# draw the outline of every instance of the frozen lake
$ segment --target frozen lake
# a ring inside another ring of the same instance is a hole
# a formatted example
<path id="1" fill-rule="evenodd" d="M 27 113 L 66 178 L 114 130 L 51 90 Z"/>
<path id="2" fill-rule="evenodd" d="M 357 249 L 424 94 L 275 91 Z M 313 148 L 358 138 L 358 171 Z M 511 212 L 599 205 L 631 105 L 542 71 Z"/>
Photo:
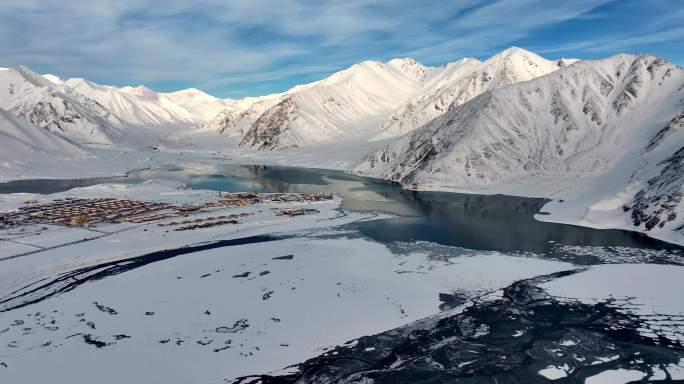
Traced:
<path id="1" fill-rule="evenodd" d="M 154 179 L 163 179 L 181 182 L 194 189 L 234 192 L 250 191 L 259 192 L 279 192 L 334 193 L 343 199 L 342 208 L 353 211 L 381 211 L 391 213 L 399 217 L 362 223 L 355 226 L 363 235 L 380 242 L 426 241 L 478 250 L 517 251 L 556 254 L 559 250 L 559 245 L 578 246 L 620 247 L 681 250 L 681 247 L 650 238 L 644 234 L 621 230 L 600 230 L 570 225 L 536 221 L 534 217 L 548 200 L 500 195 L 479 195 L 437 192 L 412 191 L 404 189 L 395 183 L 348 174 L 341 171 L 254 165 L 198 165 L 197 166 L 171 167 L 136 171 L 125 177 L 61 180 L 23 180 L 0 184 L 0 193 L 54 193 L 80 187 L 105 183 L 138 183 Z"/>
<path id="2" fill-rule="evenodd" d="M 535 221 L 546 200 L 515 197 L 407 191 L 392 183 L 327 170 L 245 165 L 191 165 L 137 171 L 126 177 L 73 180 L 29 180 L 0 184 L 0 198 L 7 207 L 24 199 L 72 196 L 108 196 L 151 199 L 191 198 L 194 193 L 207 198 L 222 191 L 334 193 L 343 200 L 318 204 L 320 214 L 288 220 L 273 217 L 270 207 L 230 208 L 229 213 L 248 209 L 252 215 L 234 228 L 217 227 L 195 232 L 168 232 L 155 225 L 67 230 L 51 227 L 35 234 L 2 233 L 0 245 L 7 254 L 25 251 L 20 247 L 42 247 L 25 256 L 0 258 L 0 381 L 16 383 L 52 382 L 84 382 L 97 377 L 98 382 L 215 383 L 238 380 L 245 382 L 416 382 L 467 377 L 473 382 L 540 382 L 554 378 L 588 379 L 594 377 L 679 378 L 684 377 L 681 358 L 684 309 L 678 294 L 684 287 L 683 249 L 632 231 L 594 229 Z M 55 249 L 49 248 L 61 239 L 85 239 Z"/>

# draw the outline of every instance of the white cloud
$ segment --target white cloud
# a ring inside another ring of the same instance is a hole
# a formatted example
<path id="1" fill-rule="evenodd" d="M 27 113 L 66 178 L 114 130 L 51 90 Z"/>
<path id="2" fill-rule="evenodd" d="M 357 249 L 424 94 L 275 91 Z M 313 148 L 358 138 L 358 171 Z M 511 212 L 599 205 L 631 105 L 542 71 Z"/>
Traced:
<path id="1" fill-rule="evenodd" d="M 637 35 L 627 36 L 623 35 L 606 37 L 591 41 L 584 41 L 565 44 L 556 47 L 539 49 L 539 53 L 553 53 L 573 51 L 590 52 L 614 52 L 626 50 L 636 47 L 651 44 L 674 41 L 680 41 L 684 40 L 684 27 L 681 27 L 673 29 L 648 33 L 641 33 Z"/>
<path id="2" fill-rule="evenodd" d="M 96 81 L 121 85 L 138 83 L 157 84 L 179 83 L 218 90 L 235 85 L 280 80 L 304 74 L 330 72 L 364 59 L 387 59 L 391 56 L 413 56 L 420 60 L 436 63 L 454 60 L 466 55 L 484 55 L 511 44 L 541 28 L 575 18 L 583 17 L 608 0 L 579 0 L 556 2 L 537 0 L 435 0 L 428 3 L 411 0 L 230 0 L 98 0 L 84 1 L 62 0 L 22 0 L 0 5 L 0 46 L 3 66 L 25 64 L 38 70 L 63 76 L 85 76 Z"/>

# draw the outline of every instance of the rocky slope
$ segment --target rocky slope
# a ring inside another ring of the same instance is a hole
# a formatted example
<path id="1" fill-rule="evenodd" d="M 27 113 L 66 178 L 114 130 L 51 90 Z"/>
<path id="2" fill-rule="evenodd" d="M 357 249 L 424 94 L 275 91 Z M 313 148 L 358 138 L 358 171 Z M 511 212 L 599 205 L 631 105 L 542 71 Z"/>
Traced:
<path id="1" fill-rule="evenodd" d="M 25 67 L 19 67 L 0 71 L 0 107 L 18 117 L 61 136 L 83 143 L 110 144 L 121 136 L 122 121 L 97 101 L 67 87 L 55 84 L 37 74 Z"/>
<path id="2" fill-rule="evenodd" d="M 213 118 L 201 125 L 200 130 L 217 132 L 222 135 L 243 137 L 242 136 L 260 116 L 267 110 L 279 102 L 288 93 L 283 93 L 254 98 L 249 97 L 239 100 L 234 104 L 224 108 L 216 114 Z"/>
<path id="3" fill-rule="evenodd" d="M 655 228 L 666 228 L 684 235 L 684 221 L 682 217 L 684 213 L 684 205 L 681 200 L 684 195 L 684 145 L 670 157 L 661 163 L 662 168 L 658 174 L 646 182 L 643 188 L 639 190 L 629 204 L 623 206 L 623 210 L 629 213 L 633 225 L 638 228 L 642 226 L 647 232 Z"/>
<path id="4" fill-rule="evenodd" d="M 0 153 L 0 167 L 13 170 L 29 167 L 38 167 L 45 166 L 46 162 L 51 162 L 86 157 L 90 155 L 84 150 L 74 143 L 59 136 L 55 135 L 44 129 L 39 128 L 29 122 L 19 118 L 4 109 L 0 109 L 0 142 L 2 142 L 2 149 Z"/>

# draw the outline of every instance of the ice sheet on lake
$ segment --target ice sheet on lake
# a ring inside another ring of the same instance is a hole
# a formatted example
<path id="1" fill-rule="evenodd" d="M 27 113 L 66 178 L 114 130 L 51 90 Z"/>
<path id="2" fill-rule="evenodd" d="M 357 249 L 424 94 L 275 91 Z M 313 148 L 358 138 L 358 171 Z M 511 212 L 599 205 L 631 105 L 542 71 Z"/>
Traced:
<path id="1" fill-rule="evenodd" d="M 438 312 L 439 292 L 482 292 L 499 288 L 519 279 L 566 269 L 572 266 L 565 263 L 500 255 L 468 256 L 449 263 L 432 260 L 420 254 L 396 256 L 380 244 L 361 239 L 334 239 L 288 238 L 281 241 L 217 249 L 179 257 L 90 283 L 73 291 L 20 310 L 0 314 L 0 329 L 5 326 L 10 329 L 0 336 L 2 346 L 14 343 L 12 348 L 2 347 L 2 359 L 9 367 L 3 374 L 16 383 L 29 383 L 45 379 L 82 381 L 96 374 L 102 382 L 140 381 L 167 382 L 172 379 L 188 382 L 218 382 L 222 379 L 281 368 L 313 356 L 328 348 L 359 336 L 384 331 Z M 34 370 L 31 361 L 42 360 L 43 370 Z M 397 273 L 408 268 L 424 273 Z M 128 370 L 116 370 L 117 366 L 126 366 Z M 114 309 L 116 314 L 98 307 Z M 13 326 L 18 319 L 25 323 Z M 291 259 L 278 256 L 293 255 Z"/>

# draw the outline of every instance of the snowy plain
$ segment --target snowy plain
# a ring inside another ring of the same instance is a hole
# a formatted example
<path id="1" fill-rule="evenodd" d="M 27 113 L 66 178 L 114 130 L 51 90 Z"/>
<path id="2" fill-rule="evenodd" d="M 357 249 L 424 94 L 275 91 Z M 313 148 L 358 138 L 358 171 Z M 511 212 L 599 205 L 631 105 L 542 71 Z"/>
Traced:
<path id="1" fill-rule="evenodd" d="M 276 370 L 314 356 L 329 348 L 368 334 L 384 331 L 435 314 L 440 303 L 438 292 L 461 292 L 472 296 L 485 294 L 524 278 L 572 268 L 571 264 L 503 254 L 455 249 L 450 260 L 434 260 L 417 244 L 408 244 L 401 254 L 352 232 L 333 228 L 352 221 L 382 219 L 384 215 L 338 211 L 339 199 L 331 202 L 313 203 L 321 214 L 289 219 L 273 216 L 269 205 L 225 209 L 224 213 L 247 212 L 255 214 L 228 231 L 224 228 L 171 233 L 155 225 L 119 225 L 97 227 L 97 239 L 71 244 L 70 240 L 86 238 L 87 229 L 37 228 L 35 233 L 3 232 L 1 237 L 16 244 L 38 245 L 52 248 L 17 257 L 4 256 L 0 278 L 4 311 L 0 313 L 0 360 L 8 366 L 1 374 L 12 382 L 29 383 L 48 379 L 79 382 L 97 376 L 100 382 L 139 381 L 142 377 L 149 382 L 218 382 L 238 376 Z M 72 291 L 60 293 L 31 305 L 6 311 L 9 306 L 20 304 L 19 291 L 74 270 L 128 258 L 155 251 L 264 234 L 281 236 L 277 240 L 195 252 L 150 264 L 128 272 L 85 283 Z M 99 185 L 51 195 L 15 194 L 0 197 L 3 210 L 15 209 L 27 200 L 45 201 L 65 197 L 131 197 L 176 203 L 206 201 L 215 198 L 216 192 L 178 189 L 173 183 L 153 181 L 138 185 Z M 34 370 L 35 361 L 40 361 L 44 369 Z M 92 341 L 108 344 L 98 349 Z"/>

